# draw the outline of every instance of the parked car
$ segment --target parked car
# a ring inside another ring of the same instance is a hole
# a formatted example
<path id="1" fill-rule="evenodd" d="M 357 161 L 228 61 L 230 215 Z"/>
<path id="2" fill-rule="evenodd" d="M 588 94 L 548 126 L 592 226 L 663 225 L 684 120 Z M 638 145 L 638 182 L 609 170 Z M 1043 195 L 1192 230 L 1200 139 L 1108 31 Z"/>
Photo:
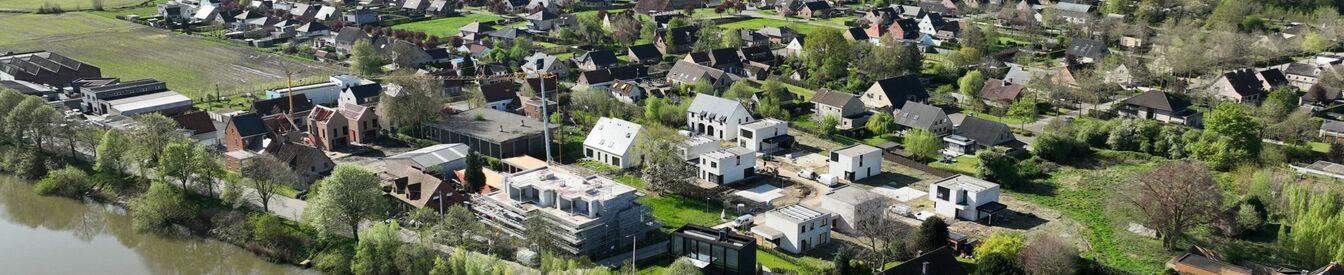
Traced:
<path id="1" fill-rule="evenodd" d="M 802 169 L 797 173 L 798 177 L 799 177 L 810 180 L 814 180 L 816 179 L 816 175 L 814 171 L 810 169 Z"/>
<path id="2" fill-rule="evenodd" d="M 731 221 L 731 225 L 735 228 L 741 228 L 745 226 L 753 224 L 754 216 L 752 215 L 748 214 L 744 215 L 738 217 Z"/>

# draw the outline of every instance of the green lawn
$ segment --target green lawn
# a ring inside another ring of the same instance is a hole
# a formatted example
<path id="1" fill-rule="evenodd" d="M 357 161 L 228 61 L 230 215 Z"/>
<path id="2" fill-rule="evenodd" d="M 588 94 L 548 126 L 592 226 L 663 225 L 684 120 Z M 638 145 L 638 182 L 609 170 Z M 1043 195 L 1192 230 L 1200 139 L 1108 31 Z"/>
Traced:
<path id="1" fill-rule="evenodd" d="M 17 14 L 0 14 L 0 50 L 13 51 L 49 50 L 98 67 L 105 77 L 117 77 L 127 80 L 151 78 L 166 82 L 170 89 L 198 99 L 215 93 L 217 85 L 220 94 L 225 95 L 260 91 L 285 85 L 285 67 L 298 72 L 296 80 L 313 76 L 324 77 L 345 70 L 338 67 L 315 62 L 303 62 L 277 55 L 262 53 L 254 49 L 239 45 L 175 33 L 106 17 L 106 13 L 87 13 L 77 12 L 57 15 Z"/>
<path id="2" fill-rule="evenodd" d="M 646 186 L 646 182 L 642 179 L 638 177 L 631 175 L 622 175 L 614 178 L 616 181 L 638 189 L 642 189 Z"/>
<path id="3" fill-rule="evenodd" d="M 639 198 L 639 202 L 652 208 L 652 215 L 663 223 L 662 232 L 670 232 L 688 223 L 710 226 L 716 225 L 722 222 L 719 217 L 724 208 L 718 201 L 706 201 L 701 198 L 694 198 L 671 194 L 663 194 L 659 195 L 651 195 Z M 736 215 L 731 211 L 727 213 L 727 218 L 732 218 Z"/>
<path id="4" fill-rule="evenodd" d="M 825 19 L 825 21 L 831 22 L 837 24 L 841 26 L 845 26 L 845 23 L 851 21 L 858 19 L 858 16 L 845 16 L 841 17 L 834 17 Z"/>
<path id="5" fill-rule="evenodd" d="M 500 16 L 494 15 L 475 13 L 470 13 L 457 17 L 453 17 L 443 18 L 400 24 L 392 26 L 393 28 L 424 32 L 430 35 L 438 35 L 443 37 L 456 36 L 459 32 L 459 28 L 476 21 L 483 22 L 491 22 L 503 19 Z"/>
<path id="6" fill-rule="evenodd" d="M 816 93 L 816 91 L 786 83 L 783 83 L 786 88 L 792 93 L 802 96 L 804 101 L 809 101 Z"/>
<path id="7" fill-rule="evenodd" d="M 788 27 L 796 30 L 804 34 L 811 34 L 826 27 L 808 24 L 801 22 L 791 22 L 782 20 L 766 18 L 755 18 L 726 24 L 718 25 L 725 30 L 740 29 L 758 29 L 766 27 Z"/>
<path id="8" fill-rule="evenodd" d="M 796 271 L 800 270 L 800 267 L 790 262 L 758 248 L 756 255 L 757 255 L 757 263 L 773 270 L 773 271 L 777 271 L 781 269 Z"/>
<path id="9" fill-rule="evenodd" d="M 1108 267 L 1114 267 L 1126 273 L 1143 274 L 1158 274 L 1163 269 L 1162 264 L 1175 254 L 1162 249 L 1159 241 L 1127 232 L 1122 226 L 1129 222 L 1107 205 L 1109 201 L 1123 201 L 1123 199 L 1107 199 L 1114 196 L 1116 188 L 1125 181 L 1135 178 L 1138 174 L 1151 168 L 1152 162 L 1137 164 L 1121 164 L 1098 170 L 1067 168 L 1051 174 L 1051 178 L 1043 183 L 1049 188 L 1054 188 L 1054 195 L 1046 194 L 1026 193 L 1011 189 L 1005 189 L 1008 195 L 1060 211 L 1068 218 L 1081 222 L 1084 226 L 1080 232 L 1091 248 L 1081 256 L 1095 259 Z M 1105 158 L 1105 152 L 1099 152 L 1099 158 Z"/>
<path id="10" fill-rule="evenodd" d="M 1311 148 L 1313 152 L 1314 151 L 1322 153 L 1328 153 L 1329 151 L 1330 144 L 1328 143 L 1317 142 L 1311 141 L 1313 142 L 1308 142 L 1308 144 Z"/>
<path id="11" fill-rule="evenodd" d="M 999 122 L 1015 127 L 1019 126 L 1024 123 L 1029 123 L 1037 121 L 1034 118 L 1028 119 L 1018 117 L 1004 116 L 997 116 L 990 114 L 981 112 L 977 112 L 971 113 L 969 112 L 966 114 L 971 115 L 988 120 Z"/>
<path id="12" fill-rule="evenodd" d="M 965 155 L 957 158 L 955 163 L 950 164 L 939 162 L 930 163 L 929 166 L 951 172 L 969 175 L 975 175 L 979 165 L 979 160 L 973 156 Z"/>
<path id="13" fill-rule="evenodd" d="M 91 10 L 93 7 L 93 0 L 0 0 L 0 10 L 35 11 L 47 3 L 53 4 L 65 10 Z M 103 8 L 109 9 L 133 6 L 147 1 L 145 0 L 103 0 Z"/>

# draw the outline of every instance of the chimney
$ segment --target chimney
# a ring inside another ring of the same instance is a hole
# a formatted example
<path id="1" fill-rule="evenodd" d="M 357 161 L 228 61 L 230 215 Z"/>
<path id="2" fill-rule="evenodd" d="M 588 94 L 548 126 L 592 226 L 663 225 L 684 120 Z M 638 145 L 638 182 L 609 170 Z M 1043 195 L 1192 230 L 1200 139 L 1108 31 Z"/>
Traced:
<path id="1" fill-rule="evenodd" d="M 526 122 L 526 120 L 524 119 L 520 119 L 520 122 L 521 126 L 526 127 L 527 127 Z"/>
<path id="2" fill-rule="evenodd" d="M 500 131 L 499 129 L 500 132 L 504 132 L 504 128 L 501 124 L 499 127 Z"/>
<path id="3" fill-rule="evenodd" d="M 922 265 L 922 275 L 929 275 L 929 262 L 925 261 Z"/>

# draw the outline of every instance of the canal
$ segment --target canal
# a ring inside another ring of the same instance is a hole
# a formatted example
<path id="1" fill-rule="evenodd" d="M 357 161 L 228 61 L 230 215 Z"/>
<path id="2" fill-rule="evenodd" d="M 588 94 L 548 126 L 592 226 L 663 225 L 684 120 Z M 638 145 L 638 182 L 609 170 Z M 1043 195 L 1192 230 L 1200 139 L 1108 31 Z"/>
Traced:
<path id="1" fill-rule="evenodd" d="M 0 175 L 0 266 L 5 274 L 307 274 L 316 272 L 291 266 L 272 263 L 240 248 L 224 242 L 196 237 L 165 237 L 149 233 L 139 233 L 132 229 L 130 216 L 119 207 L 96 203 L 83 203 L 68 198 L 39 196 L 31 191 L 31 184 L 10 176 Z"/>

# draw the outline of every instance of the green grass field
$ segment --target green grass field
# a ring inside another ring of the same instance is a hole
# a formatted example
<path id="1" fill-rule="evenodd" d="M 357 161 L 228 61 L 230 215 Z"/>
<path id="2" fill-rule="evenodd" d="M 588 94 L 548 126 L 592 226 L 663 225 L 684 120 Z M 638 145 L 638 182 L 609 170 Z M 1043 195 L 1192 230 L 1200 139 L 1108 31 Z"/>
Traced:
<path id="1" fill-rule="evenodd" d="M 68 13 L 60 15 L 6 14 L 0 15 L 0 26 L 6 26 L 0 33 L 0 51 L 19 51 L 49 50 L 99 67 L 103 75 L 128 80 L 151 78 L 167 82 L 170 89 L 180 92 L 190 97 L 199 99 L 215 92 L 216 84 L 222 96 L 246 92 L 256 92 L 285 85 L 285 67 L 298 72 L 294 77 L 297 85 L 300 79 L 312 79 L 314 75 L 320 77 L 343 71 L 339 67 L 313 62 L 301 62 L 275 55 L 263 53 L 240 45 L 174 33 L 87 13 Z"/>
<path id="2" fill-rule="evenodd" d="M 88 10 L 93 8 L 94 4 L 94 0 L 0 0 L 0 10 L 35 11 L 47 3 L 54 4 L 65 10 Z M 137 5 L 147 1 L 145 0 L 102 0 L 104 9 L 109 9 L 125 7 Z"/>
<path id="3" fill-rule="evenodd" d="M 979 160 L 973 156 L 966 155 L 956 158 L 956 162 L 951 164 L 939 162 L 930 163 L 929 166 L 951 172 L 965 174 L 974 176 L 979 168 Z"/>
<path id="4" fill-rule="evenodd" d="M 476 21 L 483 22 L 494 22 L 503 18 L 499 16 L 475 13 L 470 13 L 463 16 L 444 18 L 401 24 L 392 26 L 392 28 L 416 31 L 422 31 L 430 35 L 437 35 L 445 37 L 458 35 L 459 31 L 461 27 Z"/>
<path id="5" fill-rule="evenodd" d="M 723 209 L 720 203 L 716 201 L 707 202 L 699 198 L 693 198 L 670 194 L 654 195 L 638 198 L 639 202 L 652 208 L 652 215 L 663 223 L 662 231 L 670 232 L 688 223 L 711 226 L 721 223 L 719 216 Z M 730 218 L 735 217 L 734 213 L 730 211 L 726 214 Z"/>
<path id="6" fill-rule="evenodd" d="M 752 19 L 719 25 L 719 26 L 726 30 L 737 29 L 758 29 L 766 27 L 788 27 L 809 35 L 819 30 L 828 27 L 813 25 L 801 22 L 791 22 L 782 20 L 765 18 L 754 18 Z"/>

